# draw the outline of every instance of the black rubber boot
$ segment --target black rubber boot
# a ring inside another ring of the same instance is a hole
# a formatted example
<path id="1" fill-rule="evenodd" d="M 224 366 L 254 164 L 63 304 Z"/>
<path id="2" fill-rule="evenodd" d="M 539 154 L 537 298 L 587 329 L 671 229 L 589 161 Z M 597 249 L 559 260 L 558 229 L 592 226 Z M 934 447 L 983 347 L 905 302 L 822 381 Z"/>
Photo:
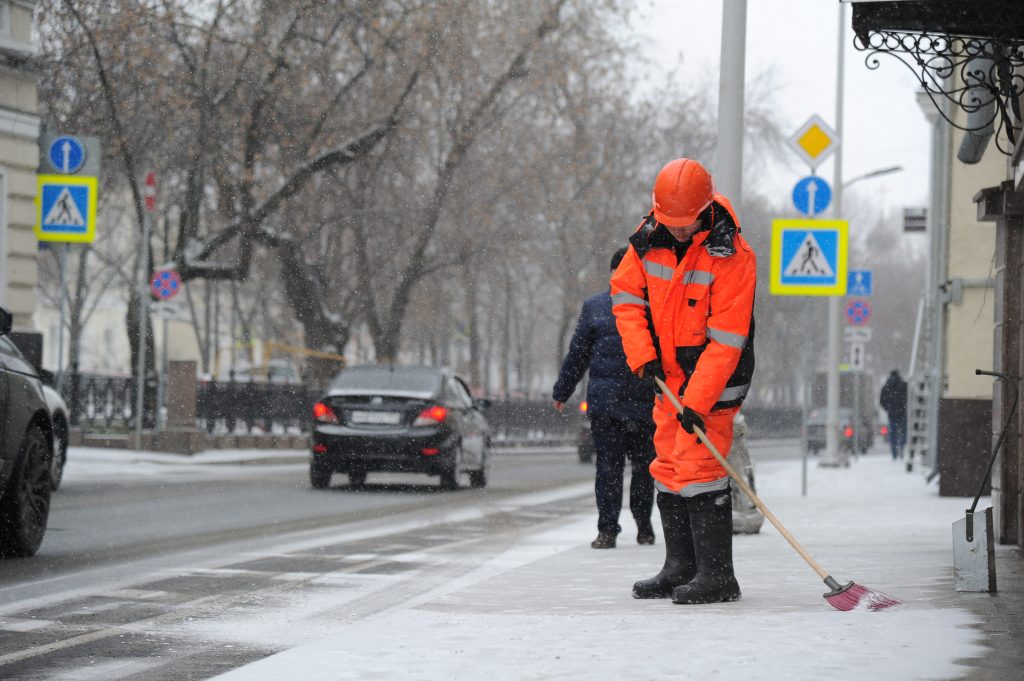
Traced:
<path id="1" fill-rule="evenodd" d="M 694 551 L 693 538 L 685 499 L 677 495 L 659 492 L 656 498 L 662 521 L 664 539 L 666 548 L 666 557 L 662 570 L 652 578 L 636 582 L 633 586 L 633 597 L 639 599 L 667 598 L 672 595 L 674 588 L 689 581 L 695 575 Z"/>
<path id="2" fill-rule="evenodd" d="M 610 549 L 616 547 L 616 533 L 605 531 L 599 531 L 597 538 L 591 543 L 591 547 L 595 549 Z"/>
<path id="3" fill-rule="evenodd" d="M 727 489 L 698 495 L 685 499 L 690 521 L 695 552 L 696 576 L 672 592 L 673 601 L 678 604 L 703 604 L 734 601 L 741 597 L 741 592 L 734 575 L 732 552 L 732 513 L 731 492 Z"/>
<path id="4" fill-rule="evenodd" d="M 653 528 L 649 518 L 647 519 L 636 520 L 638 530 L 637 535 L 637 543 L 643 545 L 653 545 L 655 542 L 655 536 Z"/>

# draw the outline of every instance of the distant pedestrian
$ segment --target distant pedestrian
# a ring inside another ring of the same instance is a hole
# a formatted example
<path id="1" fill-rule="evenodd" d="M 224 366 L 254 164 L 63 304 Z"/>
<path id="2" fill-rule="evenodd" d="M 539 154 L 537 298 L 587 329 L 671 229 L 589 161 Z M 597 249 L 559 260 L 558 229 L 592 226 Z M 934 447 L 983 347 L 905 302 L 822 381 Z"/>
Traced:
<path id="1" fill-rule="evenodd" d="M 893 460 L 902 459 L 906 440 L 907 416 L 907 383 L 900 375 L 898 370 L 894 369 L 881 390 L 880 397 L 880 405 L 887 412 L 889 423 L 889 439 Z"/>
<path id="2" fill-rule="evenodd" d="M 578 323 L 553 390 L 554 407 L 561 412 L 588 368 L 590 373 L 586 398 L 596 454 L 595 494 L 598 511 L 598 536 L 590 545 L 596 549 L 614 548 L 621 529 L 618 520 L 622 508 L 624 468 L 627 459 L 631 462 L 630 509 L 638 528 L 637 539 L 638 544 L 654 544 L 655 538 L 651 520 L 655 487 L 648 468 L 654 458 L 652 407 L 655 393 L 648 383 L 635 376 L 628 367 L 613 313 L 610 290 L 606 289 L 584 301 Z M 612 256 L 611 272 L 617 268 L 626 251 L 623 247 Z"/>

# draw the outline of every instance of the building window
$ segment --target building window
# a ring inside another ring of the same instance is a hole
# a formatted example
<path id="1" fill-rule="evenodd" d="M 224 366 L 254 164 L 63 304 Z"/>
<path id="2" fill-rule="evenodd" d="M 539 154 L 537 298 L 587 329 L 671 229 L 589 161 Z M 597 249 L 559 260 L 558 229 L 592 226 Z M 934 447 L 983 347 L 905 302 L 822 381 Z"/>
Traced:
<path id="1" fill-rule="evenodd" d="M 11 31 L 10 2 L 6 0 L 0 0 L 0 35 L 9 36 Z"/>

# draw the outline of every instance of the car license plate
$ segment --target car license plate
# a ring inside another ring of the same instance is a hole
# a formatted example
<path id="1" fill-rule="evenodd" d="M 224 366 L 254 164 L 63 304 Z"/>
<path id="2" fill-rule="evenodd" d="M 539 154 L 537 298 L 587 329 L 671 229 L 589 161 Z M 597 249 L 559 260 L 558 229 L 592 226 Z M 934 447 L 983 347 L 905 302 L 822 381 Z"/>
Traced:
<path id="1" fill-rule="evenodd" d="M 350 418 L 351 423 L 390 425 L 397 425 L 400 421 L 402 415 L 398 412 L 368 411 L 352 411 Z"/>

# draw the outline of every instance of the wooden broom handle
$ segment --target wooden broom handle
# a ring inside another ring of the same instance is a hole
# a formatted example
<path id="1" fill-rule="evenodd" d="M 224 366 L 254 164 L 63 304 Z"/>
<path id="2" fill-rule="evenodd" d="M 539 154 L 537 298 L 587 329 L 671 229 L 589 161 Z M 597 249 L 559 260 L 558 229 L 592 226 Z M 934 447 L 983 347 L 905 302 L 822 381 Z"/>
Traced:
<path id="1" fill-rule="evenodd" d="M 694 431 L 703 444 L 707 447 L 729 475 L 764 515 L 808 564 L 823 580 L 830 576 L 809 554 L 792 535 L 768 509 L 743 478 L 733 468 L 721 454 L 700 427 L 694 425 Z M 683 406 L 675 395 L 660 378 L 655 377 L 656 382 L 662 390 L 662 394 L 669 399 L 679 414 L 683 414 Z"/>

